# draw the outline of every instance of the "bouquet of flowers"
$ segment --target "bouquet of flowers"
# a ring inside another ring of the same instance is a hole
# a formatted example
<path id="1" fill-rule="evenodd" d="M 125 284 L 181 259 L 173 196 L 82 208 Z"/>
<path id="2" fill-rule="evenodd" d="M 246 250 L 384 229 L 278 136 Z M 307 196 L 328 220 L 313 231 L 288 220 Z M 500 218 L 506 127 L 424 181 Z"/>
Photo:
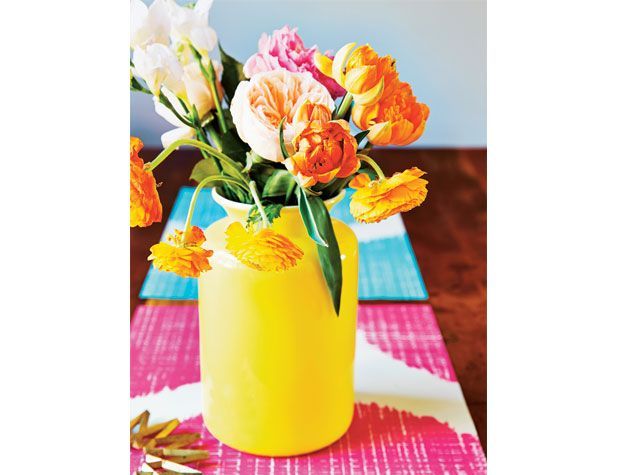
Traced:
<path id="1" fill-rule="evenodd" d="M 260 271 L 284 271 L 297 265 L 304 254 L 290 239 L 273 230 L 273 222 L 286 206 L 297 205 L 309 236 L 316 243 L 323 274 L 338 313 L 341 290 L 341 258 L 329 214 L 324 202 L 349 187 L 354 189 L 349 210 L 358 222 L 375 223 L 422 204 L 427 194 L 424 172 L 414 167 L 387 178 L 370 155 L 371 146 L 407 145 L 422 136 L 430 109 L 416 99 L 409 84 L 400 80 L 393 57 L 379 55 L 368 45 L 345 44 L 334 54 L 305 46 L 296 29 L 284 27 L 260 38 L 257 52 L 243 64 L 226 53 L 218 43 L 216 32 L 207 23 L 212 0 L 199 0 L 194 4 L 182 7 L 173 0 L 156 0 L 148 7 L 139 0 L 131 0 L 131 90 L 152 95 L 156 112 L 175 127 L 161 137 L 164 149 L 150 164 L 138 157 L 143 143 L 132 136 L 130 143 L 131 189 L 130 204 L 131 226 L 148 226 L 161 220 L 162 210 L 153 171 L 181 145 L 198 148 L 201 158 L 192 170 L 191 179 L 198 183 L 190 204 L 185 227 L 152 247 L 149 258 L 157 268 L 193 278 L 210 269 L 212 250 L 204 248 L 204 231 L 190 223 L 199 193 L 205 187 L 216 187 L 218 193 L 229 200 L 252 205 L 247 223 L 234 222 L 226 230 L 226 249 L 245 265 Z"/>

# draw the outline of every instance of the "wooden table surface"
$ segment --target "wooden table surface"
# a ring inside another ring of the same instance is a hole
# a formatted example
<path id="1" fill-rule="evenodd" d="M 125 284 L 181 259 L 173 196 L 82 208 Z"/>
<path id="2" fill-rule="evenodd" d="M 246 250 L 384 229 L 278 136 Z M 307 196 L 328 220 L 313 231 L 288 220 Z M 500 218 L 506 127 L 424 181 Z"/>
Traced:
<path id="1" fill-rule="evenodd" d="M 480 437 L 482 446 L 486 449 L 486 149 L 425 149 L 376 150 L 372 154 L 388 175 L 415 165 L 427 172 L 429 194 L 422 206 L 402 215 L 429 292 L 429 302 L 433 306 L 458 378 Z M 159 190 L 164 209 L 164 222 L 169 215 L 178 190 L 182 185 L 189 184 L 188 176 L 199 155 L 192 151 L 181 151 L 162 164 L 155 172 L 157 181 L 162 183 Z M 160 240 L 163 225 L 157 223 L 149 228 L 131 228 L 131 284 L 130 293 L 131 313 L 140 302 L 138 295 L 149 265 L 146 259 L 149 247 Z M 152 159 L 159 151 L 146 149 L 140 153 L 145 161 Z"/>

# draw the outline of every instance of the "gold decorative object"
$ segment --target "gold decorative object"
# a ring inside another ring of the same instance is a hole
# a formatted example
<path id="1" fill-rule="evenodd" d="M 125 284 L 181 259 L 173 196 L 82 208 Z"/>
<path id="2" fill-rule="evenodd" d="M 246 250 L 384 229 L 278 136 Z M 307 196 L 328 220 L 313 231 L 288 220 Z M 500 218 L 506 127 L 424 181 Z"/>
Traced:
<path id="1" fill-rule="evenodd" d="M 138 475 L 148 475 L 153 474 L 166 475 L 189 474 L 202 474 L 202 472 L 182 464 L 204 460 L 209 457 L 209 452 L 203 449 L 191 448 L 184 448 L 200 439 L 200 433 L 189 433 L 171 434 L 181 424 L 177 418 L 161 423 L 150 425 L 148 423 L 150 415 L 149 411 L 145 411 L 130 420 L 130 447 L 143 450 L 146 455 L 145 461 L 137 472 Z"/>

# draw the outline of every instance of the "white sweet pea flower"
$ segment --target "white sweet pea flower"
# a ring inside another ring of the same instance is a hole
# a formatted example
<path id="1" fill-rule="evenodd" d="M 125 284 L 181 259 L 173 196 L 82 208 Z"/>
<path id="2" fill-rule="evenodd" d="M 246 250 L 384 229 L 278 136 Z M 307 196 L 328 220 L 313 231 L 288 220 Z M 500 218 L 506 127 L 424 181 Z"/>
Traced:
<path id="1" fill-rule="evenodd" d="M 194 105 L 200 118 L 204 117 L 210 110 L 216 108 L 212 95 L 210 84 L 206 79 L 201 70 L 197 61 L 184 65 L 184 71 L 183 80 L 186 92 L 186 101 L 190 106 Z M 214 60 L 212 62 L 217 78 L 216 84 L 219 97 L 221 97 L 221 87 L 219 79 L 222 72 L 222 65 Z"/>
<path id="2" fill-rule="evenodd" d="M 153 43 L 169 45 L 170 21 L 168 7 L 165 0 L 156 0 L 148 7 L 140 0 L 131 0 L 131 32 L 130 45 L 131 49 L 143 48 Z"/>
<path id="3" fill-rule="evenodd" d="M 171 110 L 159 101 L 157 97 L 153 97 L 155 112 L 176 128 L 166 132 L 161 135 L 161 141 L 164 148 L 166 148 L 175 141 L 184 138 L 194 139 L 196 135 L 195 130 L 181 122 Z M 184 117 L 186 114 L 178 100 L 170 91 L 163 89 L 164 94 L 178 113 Z"/>
<path id="4" fill-rule="evenodd" d="M 209 11 L 214 0 L 199 0 L 193 8 L 183 7 L 179 5 L 173 0 L 169 0 L 168 4 L 171 16 L 171 29 L 170 33 L 172 41 L 177 44 L 185 44 L 190 43 L 199 51 L 203 54 L 211 51 L 217 46 L 217 36 L 215 31 L 208 24 Z"/>
<path id="5" fill-rule="evenodd" d="M 144 48 L 136 48 L 133 54 L 134 74 L 144 79 L 153 95 L 158 96 L 163 85 L 179 97 L 185 96 L 185 88 L 183 80 L 183 69 L 174 52 L 168 47 L 162 44 L 155 43 L 149 45 Z"/>

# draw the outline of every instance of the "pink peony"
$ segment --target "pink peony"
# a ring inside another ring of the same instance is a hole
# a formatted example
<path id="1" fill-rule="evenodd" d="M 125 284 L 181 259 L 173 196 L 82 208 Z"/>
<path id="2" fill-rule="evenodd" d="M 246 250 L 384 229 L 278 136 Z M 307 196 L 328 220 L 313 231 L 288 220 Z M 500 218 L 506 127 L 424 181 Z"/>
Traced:
<path id="1" fill-rule="evenodd" d="M 305 48 L 303 41 L 297 33 L 297 28 L 290 29 L 287 25 L 283 28 L 273 31 L 272 35 L 262 34 L 258 44 L 259 52 L 250 57 L 244 65 L 244 72 L 247 77 L 251 77 L 257 73 L 282 69 L 292 72 L 308 72 L 319 82 L 327 88 L 333 98 L 341 97 L 346 91 L 333 80 L 323 75 L 315 66 L 313 56 L 318 47 Z M 326 52 L 326 56 L 333 57 L 330 53 Z"/>

